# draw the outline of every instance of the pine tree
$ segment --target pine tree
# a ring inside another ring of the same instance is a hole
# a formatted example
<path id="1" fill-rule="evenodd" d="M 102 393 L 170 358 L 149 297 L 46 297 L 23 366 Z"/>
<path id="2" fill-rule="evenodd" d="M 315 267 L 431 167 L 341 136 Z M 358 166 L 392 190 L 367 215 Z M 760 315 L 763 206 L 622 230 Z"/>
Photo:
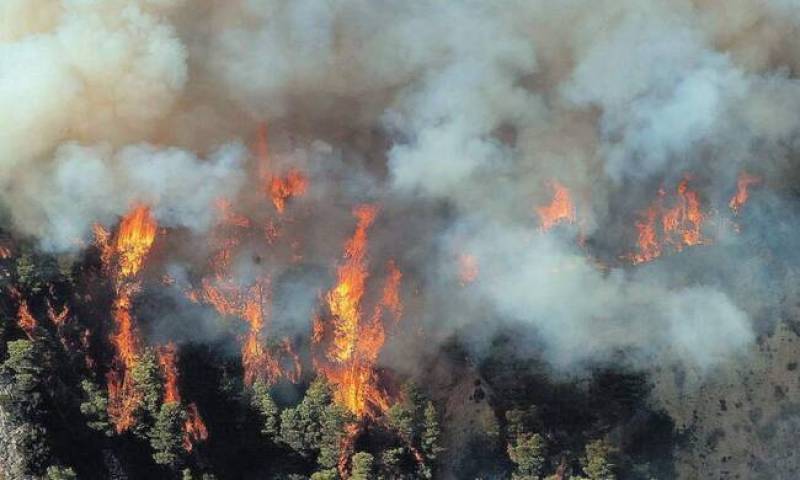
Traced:
<path id="1" fill-rule="evenodd" d="M 310 480 L 338 480 L 339 476 L 335 468 L 333 469 L 326 469 L 316 472 L 311 475 Z"/>
<path id="2" fill-rule="evenodd" d="M 388 449 L 382 452 L 379 468 L 380 468 L 380 473 L 379 478 L 382 480 L 396 480 L 402 478 L 402 468 L 403 458 L 407 451 L 402 447 L 394 448 Z"/>
<path id="3" fill-rule="evenodd" d="M 77 476 L 73 469 L 68 467 L 55 466 L 51 466 L 46 469 L 45 480 L 77 480 Z"/>
<path id="4" fill-rule="evenodd" d="M 150 443 L 153 450 L 153 458 L 156 463 L 173 467 L 178 466 L 182 458 L 183 448 L 183 425 L 186 419 L 186 414 L 178 402 L 170 402 L 162 405 L 154 425 L 149 433 Z"/>
<path id="5" fill-rule="evenodd" d="M 107 407 L 108 409 L 108 398 L 106 392 L 98 387 L 95 383 L 85 378 L 81 383 L 85 399 L 80 405 L 80 411 L 87 419 L 87 426 L 94 430 L 102 432 L 108 436 L 113 435 L 113 430 L 108 418 Z"/>
<path id="6" fill-rule="evenodd" d="M 539 434 L 522 433 L 515 439 L 514 443 L 509 444 L 507 451 L 510 459 L 516 466 L 512 479 L 517 480 L 527 480 L 538 479 L 542 472 L 545 464 L 544 449 L 544 442 L 542 438 Z"/>
<path id="7" fill-rule="evenodd" d="M 265 383 L 259 380 L 254 384 L 251 399 L 251 404 L 260 414 L 263 419 L 262 433 L 266 435 L 271 439 L 275 439 L 279 432 L 279 409 L 269 393 L 269 389 Z"/>
<path id="8" fill-rule="evenodd" d="M 421 439 L 421 449 L 425 459 L 425 463 L 420 466 L 420 476 L 427 479 L 433 478 L 433 472 L 436 459 L 443 449 L 439 446 L 439 441 L 441 433 L 438 418 L 438 414 L 432 401 L 428 401 L 424 409 Z"/>
<path id="9" fill-rule="evenodd" d="M 374 457 L 370 454 L 366 452 L 358 452 L 352 456 L 351 463 L 352 461 L 352 466 L 350 480 L 373 480 L 374 471 Z"/>
<path id="10" fill-rule="evenodd" d="M 47 465 L 50 454 L 46 431 L 43 425 L 46 414 L 43 395 L 47 360 L 39 344 L 26 340 L 18 340 L 7 343 L 8 358 L 0 366 L 0 406 L 8 416 L 8 421 L 14 425 L 15 442 L 18 446 L 25 462 L 21 467 L 29 474 L 41 474 Z"/>
<path id="11" fill-rule="evenodd" d="M 324 380 L 317 378 L 309 387 L 303 400 L 296 407 L 285 409 L 280 416 L 280 440 L 301 455 L 307 457 L 319 452 L 323 442 L 323 433 L 325 429 L 322 422 L 326 419 L 333 426 L 333 422 L 339 420 L 334 416 L 330 416 L 327 411 L 331 404 L 331 395 L 329 386 Z M 329 427 L 328 432 L 334 431 Z"/>
<path id="12" fill-rule="evenodd" d="M 322 468 L 332 468 L 336 466 L 340 457 L 342 441 L 345 435 L 345 426 L 353 420 L 348 411 L 337 405 L 329 405 L 323 412 L 321 422 L 321 430 L 318 463 Z"/>
<path id="13" fill-rule="evenodd" d="M 615 466 L 612 462 L 612 457 L 616 451 L 614 447 L 609 442 L 604 439 L 599 439 L 586 444 L 585 455 L 581 460 L 584 473 L 589 480 L 616 480 L 616 476 L 614 472 Z"/>
<path id="14" fill-rule="evenodd" d="M 143 439 L 148 439 L 150 430 L 161 413 L 161 400 L 163 389 L 163 381 L 158 363 L 155 354 L 151 349 L 146 349 L 129 373 L 133 381 L 134 389 L 141 401 L 134 412 L 136 421 L 132 430 L 134 434 Z"/>

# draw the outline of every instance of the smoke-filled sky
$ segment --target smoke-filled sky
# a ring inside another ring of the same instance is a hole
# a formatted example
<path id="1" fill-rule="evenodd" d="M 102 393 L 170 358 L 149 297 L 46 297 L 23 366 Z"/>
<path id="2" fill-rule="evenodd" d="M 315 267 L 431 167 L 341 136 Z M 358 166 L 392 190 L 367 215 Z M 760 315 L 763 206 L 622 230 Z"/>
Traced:
<path id="1" fill-rule="evenodd" d="M 376 272 L 392 256 L 405 273 L 406 325 L 425 325 L 440 338 L 469 330 L 468 338 L 488 340 L 498 327 L 522 328 L 534 348 L 559 368 L 629 352 L 638 362 L 667 355 L 703 369 L 748 349 L 764 316 L 780 309 L 785 273 L 775 267 L 775 256 L 794 261 L 795 205 L 790 184 L 796 170 L 794 149 L 800 123 L 800 51 L 794 45 L 800 23 L 800 2 L 793 0 L 504 0 L 425 1 L 311 0 L 3 0 L 0 7 L 0 192 L 17 234 L 34 237 L 46 251 L 78 251 L 90 242 L 92 223 L 114 224 L 136 202 L 150 205 L 161 226 L 188 232 L 187 251 L 204 242 L 216 220 L 215 200 L 226 197 L 244 214 L 258 219 L 276 215 L 254 173 L 258 125 L 268 128 L 271 169 L 299 168 L 310 178 L 308 192 L 287 206 L 287 234 L 302 240 L 304 262 L 332 275 L 344 240 L 355 229 L 352 206 L 366 201 L 380 206 L 379 218 L 371 230 L 370 261 Z M 667 246 L 656 261 L 634 266 L 626 259 L 636 247 L 636 224 L 662 190 L 671 195 L 683 178 L 690 178 L 706 216 L 702 245 L 678 250 Z M 288 286 L 275 289 L 276 315 L 304 329 L 325 282 L 314 275 L 289 275 Z M 554 181 L 567 187 L 575 206 L 576 222 L 543 232 L 535 209 L 551 201 Z M 247 251 L 239 264 L 244 282 L 254 268 L 278 276 L 297 268 L 287 255 L 273 255 L 253 266 Z M 760 176 L 760 185 L 738 216 L 727 207 L 742 171 Z M 468 284 L 458 280 L 459 256 L 473 257 L 478 277 Z M 176 249 L 170 268 L 192 270 L 193 255 Z"/>

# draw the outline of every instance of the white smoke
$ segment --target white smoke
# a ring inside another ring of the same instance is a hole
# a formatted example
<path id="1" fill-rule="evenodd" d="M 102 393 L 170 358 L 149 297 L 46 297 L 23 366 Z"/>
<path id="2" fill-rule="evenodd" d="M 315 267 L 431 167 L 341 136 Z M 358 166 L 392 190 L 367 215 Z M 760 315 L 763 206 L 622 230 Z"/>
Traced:
<path id="1" fill-rule="evenodd" d="M 597 268 L 576 245 L 575 235 L 545 235 L 537 230 L 534 207 L 549 201 L 548 180 L 557 179 L 573 192 L 584 238 L 621 238 L 659 189 L 687 173 L 697 172 L 706 205 L 729 196 L 736 174 L 743 168 L 758 170 L 768 183 L 790 170 L 800 122 L 800 84 L 792 73 L 800 66 L 800 55 L 790 40 L 800 21 L 795 1 L 627 0 L 400 2 L 378 4 L 364 0 L 236 0 L 232 1 L 8 0 L 0 5 L 0 192 L 17 228 L 53 250 L 73 249 L 87 239 L 92 222 L 112 223 L 135 202 L 150 203 L 162 225 L 204 230 L 213 222 L 210 204 L 217 198 L 264 194 L 248 175 L 247 152 L 239 138 L 252 139 L 257 123 L 268 124 L 276 166 L 284 167 L 322 144 L 331 146 L 332 155 L 308 155 L 313 180 L 306 202 L 318 210 L 308 245 L 323 244 L 316 232 L 343 234 L 352 203 L 373 197 L 388 205 L 385 212 L 437 207 L 443 211 L 391 220 L 397 231 L 411 230 L 419 244 L 403 246 L 412 271 L 426 272 L 419 281 L 440 288 L 456 254 L 467 251 L 478 257 L 482 272 L 472 291 L 498 316 L 529 324 L 540 334 L 554 363 L 566 365 L 624 349 L 671 352 L 704 367 L 742 349 L 754 337 L 747 319 L 748 304 L 718 283 L 667 282 L 652 269 Z M 380 251 L 398 251 L 392 232 L 377 235 Z"/>

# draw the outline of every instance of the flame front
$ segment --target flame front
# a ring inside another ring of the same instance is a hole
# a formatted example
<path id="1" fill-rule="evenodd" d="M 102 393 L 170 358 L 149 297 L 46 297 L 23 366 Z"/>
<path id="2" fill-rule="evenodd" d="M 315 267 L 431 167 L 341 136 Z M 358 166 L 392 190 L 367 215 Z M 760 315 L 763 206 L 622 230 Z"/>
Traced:
<path id="1" fill-rule="evenodd" d="M 679 252 L 688 247 L 704 244 L 710 241 L 703 236 L 702 229 L 707 216 L 702 209 L 699 194 L 688 186 L 691 179 L 687 176 L 679 182 L 676 188 L 676 195 L 671 207 L 666 206 L 667 202 L 666 193 L 663 189 L 659 190 L 656 201 L 641 215 L 641 220 L 636 223 L 637 237 L 637 252 L 629 256 L 632 263 L 637 264 L 651 261 L 662 255 L 665 244 L 671 246 L 674 250 Z"/>
<path id="2" fill-rule="evenodd" d="M 553 196 L 551 202 L 547 205 L 541 207 L 537 207 L 536 211 L 540 219 L 540 226 L 541 230 L 546 231 L 550 230 L 556 225 L 560 223 L 575 223 L 576 219 L 576 211 L 569 191 L 564 185 L 557 181 L 551 181 L 549 184 L 553 191 Z"/>
<path id="3" fill-rule="evenodd" d="M 148 206 L 137 206 L 122 220 L 115 242 L 115 252 L 118 258 L 118 279 L 123 280 L 135 276 L 141 269 L 145 258 L 155 239 L 158 225 L 151 215 Z"/>
<path id="4" fill-rule="evenodd" d="M 134 421 L 132 414 L 139 400 L 134 390 L 129 373 L 136 363 L 139 355 L 140 343 L 134 319 L 131 313 L 133 295 L 137 292 L 140 287 L 137 277 L 152 246 L 157 232 L 157 224 L 148 207 L 143 205 L 137 205 L 121 221 L 117 234 L 113 242 L 109 242 L 110 234 L 100 226 L 95 226 L 95 235 L 105 267 L 112 274 L 116 297 L 113 303 L 112 312 L 116 328 L 110 339 L 116 351 L 115 362 L 107 376 L 109 395 L 108 413 L 118 433 L 130 428 Z"/>
<path id="5" fill-rule="evenodd" d="M 344 246 L 344 259 L 337 269 L 337 283 L 324 297 L 329 318 L 317 317 L 314 323 L 313 341 L 319 345 L 327 341 L 327 346 L 316 360 L 317 369 L 334 385 L 334 399 L 359 417 L 378 409 L 382 411 L 389 407 L 386 394 L 377 385 L 375 365 L 385 340 L 384 313 L 389 312 L 397 321 L 402 313 L 399 291 L 402 274 L 393 261 L 386 263 L 387 275 L 380 299 L 376 302 L 372 316 L 366 318 L 362 308 L 369 274 L 367 268 L 366 256 L 368 241 L 367 233 L 377 214 L 377 207 L 362 204 L 353 211 L 357 221 L 355 232 Z"/>

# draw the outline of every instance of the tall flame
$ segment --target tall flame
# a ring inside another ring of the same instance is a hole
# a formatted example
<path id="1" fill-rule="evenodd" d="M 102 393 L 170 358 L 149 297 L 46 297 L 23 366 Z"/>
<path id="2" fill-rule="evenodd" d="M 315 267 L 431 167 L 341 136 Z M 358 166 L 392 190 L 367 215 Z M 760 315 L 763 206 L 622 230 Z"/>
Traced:
<path id="1" fill-rule="evenodd" d="M 31 313 L 27 303 L 25 300 L 21 300 L 19 304 L 17 316 L 17 322 L 19 326 L 29 338 L 33 338 L 35 329 L 37 328 L 38 323 L 35 317 Z"/>
<path id="2" fill-rule="evenodd" d="M 158 361 L 164 376 L 164 403 L 180 403 L 180 393 L 178 387 L 177 349 L 175 344 L 171 342 L 166 345 L 158 349 Z"/>
<path id="3" fill-rule="evenodd" d="M 556 225 L 560 223 L 574 223 L 576 220 L 576 214 L 574 205 L 569 191 L 564 185 L 557 181 L 551 181 L 549 184 L 554 193 L 551 202 L 547 205 L 535 208 L 540 220 L 540 228 L 544 231 L 548 231 Z"/>
<path id="4" fill-rule="evenodd" d="M 157 224 L 148 207 L 143 205 L 137 205 L 122 219 L 115 240 L 109 241 L 110 233 L 100 226 L 95 226 L 95 236 L 101 252 L 101 258 L 113 277 L 116 296 L 112 308 L 112 314 L 116 328 L 110 339 L 116 351 L 116 362 L 107 376 L 109 395 L 109 415 L 118 432 L 122 432 L 130 428 L 134 421 L 132 414 L 140 399 L 136 396 L 129 373 L 138 360 L 140 343 L 134 319 L 131 313 L 133 295 L 138 291 L 139 287 L 137 276 L 154 241 L 157 231 Z"/>
<path id="5" fill-rule="evenodd" d="M 734 214 L 738 214 L 749 198 L 749 187 L 760 184 L 762 180 L 761 177 L 749 174 L 745 172 L 741 172 L 738 177 L 737 182 L 737 191 L 731 198 L 728 205 Z"/>
<path id="6" fill-rule="evenodd" d="M 123 218 L 118 231 L 115 243 L 115 252 L 118 258 L 118 278 L 125 279 L 135 276 L 140 270 L 146 256 L 154 242 L 157 230 L 157 224 L 151 215 L 148 206 L 139 205 Z"/>
<path id="7" fill-rule="evenodd" d="M 158 349 L 158 359 L 165 382 L 163 403 L 181 403 L 181 397 L 178 382 L 177 349 L 176 345 L 171 342 L 166 345 Z M 200 415 L 197 405 L 193 401 L 186 406 L 186 419 L 183 426 L 183 436 L 182 443 L 185 450 L 191 452 L 197 442 L 208 439 L 208 430 Z"/>
<path id="8" fill-rule="evenodd" d="M 327 341 L 327 345 L 316 362 L 317 367 L 335 387 L 334 392 L 335 401 L 359 417 L 374 411 L 388 408 L 388 396 L 377 386 L 375 365 L 385 340 L 384 316 L 387 311 L 397 322 L 402 313 L 399 291 L 402 274 L 393 260 L 386 263 L 387 274 L 381 297 L 376 301 L 372 316 L 366 317 L 363 312 L 363 304 L 368 276 L 366 256 L 368 241 L 367 231 L 377 216 L 377 207 L 369 205 L 362 205 L 353 210 L 357 223 L 354 233 L 345 243 L 343 261 L 337 269 L 337 283 L 324 297 L 329 318 L 317 317 L 314 323 L 313 340 L 318 346 Z"/>

